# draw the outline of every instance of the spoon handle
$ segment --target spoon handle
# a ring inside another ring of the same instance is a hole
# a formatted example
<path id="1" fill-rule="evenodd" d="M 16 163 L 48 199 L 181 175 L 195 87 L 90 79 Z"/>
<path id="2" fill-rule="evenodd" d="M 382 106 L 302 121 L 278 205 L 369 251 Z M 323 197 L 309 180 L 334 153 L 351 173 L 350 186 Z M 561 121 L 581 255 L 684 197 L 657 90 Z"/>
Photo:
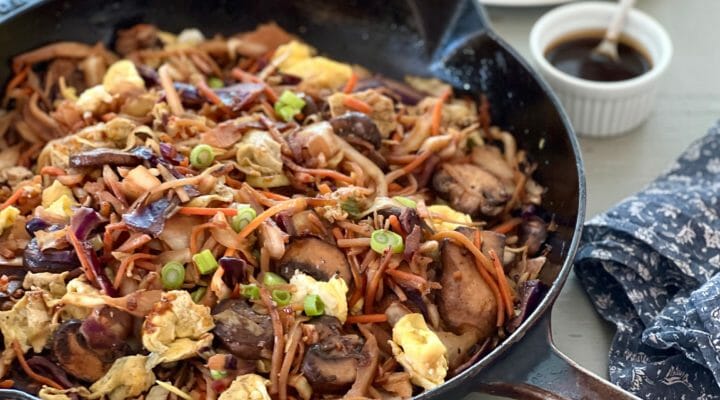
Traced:
<path id="1" fill-rule="evenodd" d="M 613 42 L 617 42 L 621 32 L 624 25 L 624 21 L 629 11 L 633 6 L 636 0 L 619 0 L 619 5 L 617 10 L 613 16 L 605 35 L 605 39 Z"/>

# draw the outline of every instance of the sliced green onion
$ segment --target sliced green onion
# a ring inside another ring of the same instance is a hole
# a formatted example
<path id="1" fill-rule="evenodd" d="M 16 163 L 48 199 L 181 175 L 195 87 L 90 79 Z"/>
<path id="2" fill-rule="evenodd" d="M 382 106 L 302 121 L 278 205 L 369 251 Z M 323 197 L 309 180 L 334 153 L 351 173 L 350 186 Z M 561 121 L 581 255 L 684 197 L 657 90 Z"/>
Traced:
<path id="1" fill-rule="evenodd" d="M 319 316 L 324 314 L 324 304 L 318 295 L 307 295 L 304 300 L 304 311 L 307 316 Z"/>
<path id="2" fill-rule="evenodd" d="M 211 273 L 215 271 L 218 267 L 218 263 L 211 251 L 209 249 L 205 249 L 205 250 L 192 256 L 192 258 L 196 265 L 201 275 L 206 275 Z"/>
<path id="3" fill-rule="evenodd" d="M 409 208 L 413 208 L 413 209 L 417 207 L 417 202 L 407 197 L 403 196 L 394 196 L 392 199 L 398 203 L 404 206 Z"/>
<path id="4" fill-rule="evenodd" d="M 274 286 L 287 284 L 287 282 L 284 278 L 277 274 L 272 272 L 266 272 L 263 274 L 263 278 L 262 280 L 264 285 L 269 287 Z"/>
<path id="5" fill-rule="evenodd" d="M 272 290 L 271 296 L 273 300 L 274 301 L 280 306 L 285 306 L 289 304 L 291 300 L 291 296 L 292 297 L 290 292 L 286 290 L 274 289 L 276 290 Z"/>
<path id="6" fill-rule="evenodd" d="M 224 378 L 228 375 L 227 371 L 223 370 L 217 370 L 211 369 L 210 371 L 210 375 L 213 380 L 218 380 Z"/>
<path id="7" fill-rule="evenodd" d="M 237 206 L 238 211 L 236 215 L 232 217 L 231 222 L 231 226 L 235 232 L 239 232 L 253 220 L 257 215 L 255 210 L 251 206 L 244 204 Z"/>
<path id="8" fill-rule="evenodd" d="M 398 254 L 404 251 L 403 237 L 394 232 L 386 230 L 375 230 L 371 236 L 371 249 L 378 253 L 383 254 L 389 247 L 393 253 Z"/>
<path id="9" fill-rule="evenodd" d="M 185 275 L 185 269 L 182 263 L 175 261 L 170 261 L 163 266 L 161 270 L 161 279 L 163 284 L 163 288 L 167 290 L 175 290 L 181 288 L 184 281 Z"/>
<path id="10" fill-rule="evenodd" d="M 258 300 L 260 297 L 260 292 L 258 286 L 253 284 L 249 284 L 247 285 L 241 285 L 242 295 L 244 297 L 248 299 L 254 300 Z"/>
<path id="11" fill-rule="evenodd" d="M 211 77 L 208 81 L 208 87 L 216 89 L 224 87 L 224 82 L 219 78 L 215 77 Z"/>
<path id="12" fill-rule="evenodd" d="M 190 162 L 193 167 L 202 169 L 206 168 L 212 164 L 214 160 L 215 156 L 212 147 L 206 144 L 199 144 L 193 148 L 190 154 Z"/>
<path id="13" fill-rule="evenodd" d="M 199 303 L 202 299 L 206 293 L 207 289 L 206 287 L 199 287 L 199 288 L 192 292 L 191 295 L 192 300 L 196 303 Z"/>
<path id="14" fill-rule="evenodd" d="M 290 122 L 296 115 L 300 113 L 305 105 L 305 101 L 293 92 L 286 90 L 280 96 L 274 106 L 275 111 L 284 121 Z"/>

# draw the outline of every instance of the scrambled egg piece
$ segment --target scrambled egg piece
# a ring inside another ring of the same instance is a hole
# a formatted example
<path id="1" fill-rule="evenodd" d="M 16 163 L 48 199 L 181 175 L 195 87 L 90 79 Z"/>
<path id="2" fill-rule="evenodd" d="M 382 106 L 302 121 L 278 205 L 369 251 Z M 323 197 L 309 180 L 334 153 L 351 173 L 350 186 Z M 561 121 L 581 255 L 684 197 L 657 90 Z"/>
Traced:
<path id="1" fill-rule="evenodd" d="M 48 308 L 45 304 L 42 291 L 28 291 L 10 310 L 0 312 L 0 330 L 4 339 L 4 349 L 0 366 L 0 376 L 3 376 L 12 362 L 15 356 L 12 345 L 14 341 L 18 342 L 24 354 L 31 348 L 37 353 L 40 353 L 48 341 L 52 333 L 57 326 L 57 322 L 53 322 Z"/>
<path id="2" fill-rule="evenodd" d="M 271 398 L 267 391 L 266 386 L 270 383 L 267 379 L 255 374 L 246 374 L 237 377 L 225 391 L 219 396 L 218 400 L 271 400 Z"/>
<path id="3" fill-rule="evenodd" d="M 432 225 L 438 230 L 453 230 L 460 226 L 466 226 L 472 224 L 472 218 L 468 215 L 457 211 L 446 205 L 432 205 L 427 207 L 431 214 L 435 214 L 441 216 L 440 218 L 436 217 L 430 219 Z"/>
<path id="4" fill-rule="evenodd" d="M 292 298 L 292 302 L 302 304 L 307 295 L 316 295 L 323 301 L 325 308 L 325 314 L 331 316 L 335 317 L 343 323 L 345 323 L 348 314 L 347 297 L 348 287 L 344 280 L 337 276 L 332 277 L 328 282 L 318 281 L 312 277 L 296 270 L 295 275 L 291 278 L 290 283 L 296 288 Z"/>
<path id="5" fill-rule="evenodd" d="M 69 219 L 72 215 L 72 206 L 76 206 L 78 204 L 73 197 L 70 197 L 66 195 L 63 195 L 55 201 L 48 207 L 45 210 L 45 211 L 67 219 Z"/>
<path id="6" fill-rule="evenodd" d="M 349 80 L 352 73 L 352 68 L 348 65 L 320 56 L 313 56 L 315 52 L 310 46 L 296 41 L 292 41 L 287 44 L 278 47 L 272 60 L 274 62 L 278 62 L 282 60 L 278 67 L 281 72 L 297 76 L 303 80 L 302 84 L 319 88 L 335 89 L 342 86 Z"/>
<path id="7" fill-rule="evenodd" d="M 427 389 L 431 389 L 443 383 L 448 369 L 447 350 L 436 334 L 429 329 L 422 315 L 418 313 L 404 315 L 394 326 L 392 339 L 389 343 L 396 359 L 410 375 L 413 383 Z"/>
<path id="8" fill-rule="evenodd" d="M 10 206 L 0 211 L 0 235 L 2 235 L 4 229 L 12 227 L 15 222 L 16 218 L 20 215 L 20 211 L 16 208 L 12 206 Z"/>
<path id="9" fill-rule="evenodd" d="M 114 97 L 107 91 L 103 85 L 97 85 L 83 91 L 77 100 L 75 104 L 77 108 L 84 112 L 96 113 L 104 106 L 112 102 Z"/>
<path id="10" fill-rule="evenodd" d="M 143 326 L 142 342 L 145 348 L 153 353 L 150 357 L 154 365 L 164 362 L 170 362 L 189 358 L 195 355 L 200 348 L 211 346 L 213 336 L 209 331 L 214 328 L 214 323 L 208 307 L 203 305 L 195 304 L 187 291 L 175 290 L 163 294 L 160 302 L 156 303 L 152 312 L 147 316 Z"/>
<path id="11" fill-rule="evenodd" d="M 144 90 L 145 86 L 144 81 L 138 72 L 134 64 L 129 60 L 120 60 L 111 65 L 108 69 L 103 79 L 102 86 L 109 94 L 119 94 L 130 91 L 138 90 Z"/>
<path id="12" fill-rule="evenodd" d="M 70 198 L 74 198 L 72 191 L 70 188 L 64 185 L 57 180 L 55 180 L 49 187 L 45 188 L 42 192 L 42 206 L 46 208 L 50 207 L 53 203 L 59 199 L 64 195 Z"/>
<path id="13" fill-rule="evenodd" d="M 155 376 L 150 365 L 148 356 L 140 355 L 135 355 L 118 358 L 113 364 L 109 371 L 101 378 L 89 387 L 95 399 L 106 395 L 109 400 L 122 400 L 138 396 L 151 387 L 155 381 Z"/>
<path id="14" fill-rule="evenodd" d="M 27 290 L 41 290 L 50 296 L 50 298 L 45 300 L 56 300 L 61 298 L 66 292 L 65 280 L 69 273 L 68 271 L 58 274 L 46 272 L 36 273 L 28 272 L 23 281 L 23 288 Z"/>
<path id="15" fill-rule="evenodd" d="M 85 281 L 83 277 L 79 277 L 68 282 L 65 288 L 66 292 L 60 300 L 63 305 L 62 314 L 63 312 L 63 319 L 85 319 L 91 312 L 93 307 L 104 305 L 104 303 L 100 298 L 100 291 Z"/>
<path id="16" fill-rule="evenodd" d="M 274 140 L 268 132 L 257 130 L 252 130 L 244 135 L 242 140 L 236 146 L 236 157 L 239 169 L 246 174 L 248 183 L 257 187 L 268 187 L 283 186 L 289 184 L 287 177 L 282 172 L 283 167 L 280 144 Z"/>

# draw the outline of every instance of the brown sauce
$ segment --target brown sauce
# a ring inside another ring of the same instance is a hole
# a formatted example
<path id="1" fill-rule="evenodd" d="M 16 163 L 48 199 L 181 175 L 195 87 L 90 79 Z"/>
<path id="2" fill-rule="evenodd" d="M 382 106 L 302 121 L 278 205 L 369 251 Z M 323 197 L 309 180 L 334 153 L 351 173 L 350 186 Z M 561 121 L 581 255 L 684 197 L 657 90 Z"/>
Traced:
<path id="1" fill-rule="evenodd" d="M 545 53 L 547 60 L 558 69 L 568 74 L 579 78 L 596 81 L 620 81 L 634 78 L 648 71 L 652 66 L 651 61 L 642 47 L 632 39 L 622 34 L 618 43 L 618 52 L 620 60 L 616 62 L 606 57 L 592 56 L 592 51 L 602 40 L 605 31 L 599 30 L 594 30 L 575 33 L 559 39 L 549 46 Z"/>

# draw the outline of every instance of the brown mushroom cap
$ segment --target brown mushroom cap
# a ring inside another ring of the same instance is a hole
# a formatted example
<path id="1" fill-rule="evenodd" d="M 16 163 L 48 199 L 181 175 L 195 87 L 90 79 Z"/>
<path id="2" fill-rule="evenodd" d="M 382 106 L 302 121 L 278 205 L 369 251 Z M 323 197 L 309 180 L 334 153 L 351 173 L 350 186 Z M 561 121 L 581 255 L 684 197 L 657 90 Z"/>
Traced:
<path id="1" fill-rule="evenodd" d="M 510 199 L 510 195 L 505 189 L 504 185 L 495 176 L 474 164 L 464 163 L 457 164 L 445 163 L 440 166 L 432 180 L 433 187 L 438 195 L 446 200 L 452 208 L 461 212 L 475 216 L 480 215 L 494 216 L 503 211 L 506 202 Z"/>
<path id="2" fill-rule="evenodd" d="M 290 279 L 294 274 L 296 270 L 306 273 L 316 279 L 326 281 L 330 279 L 337 273 L 346 283 L 350 284 L 352 277 L 350 267 L 345 254 L 335 246 L 317 238 L 308 237 L 306 238 L 296 239 L 288 245 L 283 256 L 277 264 L 277 272 L 286 279 Z"/>
<path id="3" fill-rule="evenodd" d="M 271 317 L 255 312 L 243 299 L 225 299 L 213 308 L 212 313 L 216 325 L 213 332 L 223 346 L 231 353 L 243 359 L 250 359 L 271 358 L 274 338 Z"/>
<path id="4" fill-rule="evenodd" d="M 363 140 L 373 145 L 375 149 L 379 149 L 381 144 L 382 137 L 380 132 L 374 121 L 365 114 L 357 112 L 348 112 L 339 116 L 331 118 L 330 123 L 334 131 L 337 135 L 345 138 L 354 136 Z"/>
<path id="5" fill-rule="evenodd" d="M 496 328 L 497 302 L 491 290 L 477 271 L 474 258 L 465 248 L 446 240 L 442 245 L 441 252 L 442 270 L 440 280 L 442 287 L 437 297 L 440 314 L 447 325 L 457 332 L 462 332 L 469 327 L 475 327 L 479 332 L 480 338 L 485 338 L 492 334 Z"/>
<path id="6" fill-rule="evenodd" d="M 70 155 L 69 160 L 69 165 L 74 168 L 91 167 L 101 167 L 105 165 L 134 166 L 140 165 L 143 161 L 143 159 L 137 155 L 126 151 L 107 148 L 99 148 Z"/>
<path id="7" fill-rule="evenodd" d="M 86 382 L 93 382 L 101 378 L 110 368 L 115 360 L 127 352 L 127 345 L 123 343 L 103 349 L 98 349 L 89 347 L 80 331 L 83 322 L 76 320 L 70 320 L 63 323 L 56 331 L 53 336 L 52 347 L 52 352 L 63 370 L 75 377 Z"/>

